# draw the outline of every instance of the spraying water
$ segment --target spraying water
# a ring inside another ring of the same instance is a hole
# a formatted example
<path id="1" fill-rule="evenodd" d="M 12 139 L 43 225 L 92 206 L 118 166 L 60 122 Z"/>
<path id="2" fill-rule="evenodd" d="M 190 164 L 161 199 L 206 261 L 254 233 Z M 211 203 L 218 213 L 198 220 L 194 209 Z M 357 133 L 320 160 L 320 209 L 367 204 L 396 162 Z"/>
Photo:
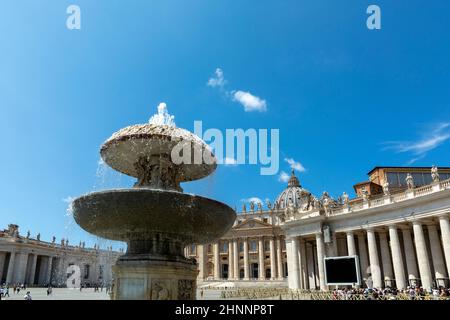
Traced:
<path id="1" fill-rule="evenodd" d="M 166 103 L 162 102 L 158 105 L 157 110 L 158 108 L 158 113 L 154 115 L 149 119 L 149 123 L 151 124 L 158 125 L 166 125 L 174 127 L 176 127 L 175 121 L 174 120 L 174 116 L 169 114 L 168 112 Z"/>

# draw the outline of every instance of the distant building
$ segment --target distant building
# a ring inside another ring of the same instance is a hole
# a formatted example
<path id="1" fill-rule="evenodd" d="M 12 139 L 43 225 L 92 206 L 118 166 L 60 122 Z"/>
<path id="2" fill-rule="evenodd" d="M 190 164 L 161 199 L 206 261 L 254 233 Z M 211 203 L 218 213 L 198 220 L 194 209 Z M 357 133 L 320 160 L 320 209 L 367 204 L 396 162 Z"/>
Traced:
<path id="1" fill-rule="evenodd" d="M 262 205 L 252 204 L 249 209 L 244 206 L 230 231 L 217 242 L 206 245 L 193 245 L 185 249 L 186 256 L 196 258 L 199 264 L 199 281 L 260 281 L 273 282 L 288 278 L 287 285 L 292 289 L 330 289 L 325 282 L 324 257 L 358 255 L 363 286 L 405 288 L 410 285 L 420 285 L 428 289 L 439 286 L 449 286 L 450 258 L 450 168 L 422 167 L 376 167 L 368 173 L 370 180 L 354 185 L 356 198 L 352 199 L 345 193 L 335 199 L 325 192 L 318 198 L 302 187 L 297 177 L 292 173 L 287 187 L 274 202 L 263 209 Z"/>
<path id="2" fill-rule="evenodd" d="M 68 272 L 68 268 L 73 265 L 80 267 L 81 284 L 87 286 L 98 284 L 107 285 L 111 283 L 112 277 L 111 267 L 122 253 L 110 250 L 101 250 L 97 248 L 85 248 L 83 242 L 78 246 L 68 245 L 68 240 L 62 240 L 59 244 L 54 241 L 50 242 L 40 241 L 40 234 L 35 238 L 31 238 L 29 232 L 26 237 L 19 234 L 19 227 L 11 223 L 6 230 L 0 231 L 0 284 L 7 283 L 11 284 L 20 283 L 24 283 L 30 286 L 43 286 L 51 285 L 57 287 L 62 287 L 66 286 L 66 282 L 73 271 Z"/>

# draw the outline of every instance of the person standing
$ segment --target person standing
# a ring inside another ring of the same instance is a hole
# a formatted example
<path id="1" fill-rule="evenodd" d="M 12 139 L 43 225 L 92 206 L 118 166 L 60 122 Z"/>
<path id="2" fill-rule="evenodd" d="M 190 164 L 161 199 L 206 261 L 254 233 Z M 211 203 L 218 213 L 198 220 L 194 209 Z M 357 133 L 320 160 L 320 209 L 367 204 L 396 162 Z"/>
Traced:
<path id="1" fill-rule="evenodd" d="M 25 300 L 32 300 L 32 297 L 30 291 L 28 291 L 24 297 Z"/>

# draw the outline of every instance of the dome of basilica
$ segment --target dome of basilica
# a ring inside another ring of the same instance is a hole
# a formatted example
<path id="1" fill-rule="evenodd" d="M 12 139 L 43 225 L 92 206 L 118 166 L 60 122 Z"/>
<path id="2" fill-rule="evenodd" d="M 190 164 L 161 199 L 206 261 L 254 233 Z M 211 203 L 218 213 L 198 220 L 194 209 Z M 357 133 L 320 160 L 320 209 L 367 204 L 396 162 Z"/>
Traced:
<path id="1" fill-rule="evenodd" d="M 276 200 L 275 205 L 278 209 L 293 208 L 299 208 L 305 210 L 307 210 L 310 204 L 313 199 L 313 195 L 307 190 L 301 187 L 299 180 L 295 175 L 294 171 L 292 170 L 291 176 L 288 182 L 287 188 L 280 194 Z"/>

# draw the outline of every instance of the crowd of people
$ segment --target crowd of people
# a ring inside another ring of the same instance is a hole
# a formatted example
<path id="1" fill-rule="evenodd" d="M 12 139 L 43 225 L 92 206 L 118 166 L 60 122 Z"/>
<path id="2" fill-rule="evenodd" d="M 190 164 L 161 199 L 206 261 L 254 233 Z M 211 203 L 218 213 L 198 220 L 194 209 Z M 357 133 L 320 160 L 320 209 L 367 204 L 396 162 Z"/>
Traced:
<path id="1" fill-rule="evenodd" d="M 404 290 L 398 290 L 394 288 L 387 287 L 383 289 L 369 288 L 357 288 L 337 289 L 330 291 L 306 290 L 290 290 L 287 288 L 239 288 L 222 290 L 220 297 L 223 299 L 269 299 L 292 300 L 450 300 L 450 288 L 443 288 L 445 287 L 436 288 L 430 291 L 418 286 L 411 286 Z"/>
<path id="2" fill-rule="evenodd" d="M 2 284 L 4 285 L 0 286 L 0 300 L 10 296 L 10 286 L 6 284 Z M 13 284 L 12 286 L 13 294 L 20 294 L 20 292 L 25 290 L 27 289 L 26 285 L 22 283 L 23 284 Z M 30 291 L 27 291 L 24 297 L 25 300 L 32 300 L 31 294 Z"/>
<path id="3" fill-rule="evenodd" d="M 6 284 L 0 285 L 0 300 L 11 297 L 11 295 L 17 295 L 26 290 L 27 288 L 26 284 L 13 284 L 12 285 Z M 110 294 L 112 290 L 112 286 L 110 285 L 105 286 L 102 284 L 95 284 L 91 286 L 83 285 L 79 287 L 80 292 L 84 289 L 89 288 L 93 288 L 95 292 L 103 292 L 104 288 L 106 290 L 106 294 Z M 50 286 L 44 287 L 47 296 L 53 296 L 53 287 L 49 285 Z M 30 291 L 26 291 L 24 298 L 26 300 L 32 300 L 32 296 Z"/>
<path id="4" fill-rule="evenodd" d="M 419 286 L 411 286 L 403 290 L 398 290 L 394 288 L 387 287 L 383 289 L 354 289 L 356 288 L 348 289 L 336 289 L 332 291 L 332 299 L 335 300 L 403 300 L 450 300 L 450 288 L 446 288 L 442 287 L 433 289 L 431 292 Z"/>

